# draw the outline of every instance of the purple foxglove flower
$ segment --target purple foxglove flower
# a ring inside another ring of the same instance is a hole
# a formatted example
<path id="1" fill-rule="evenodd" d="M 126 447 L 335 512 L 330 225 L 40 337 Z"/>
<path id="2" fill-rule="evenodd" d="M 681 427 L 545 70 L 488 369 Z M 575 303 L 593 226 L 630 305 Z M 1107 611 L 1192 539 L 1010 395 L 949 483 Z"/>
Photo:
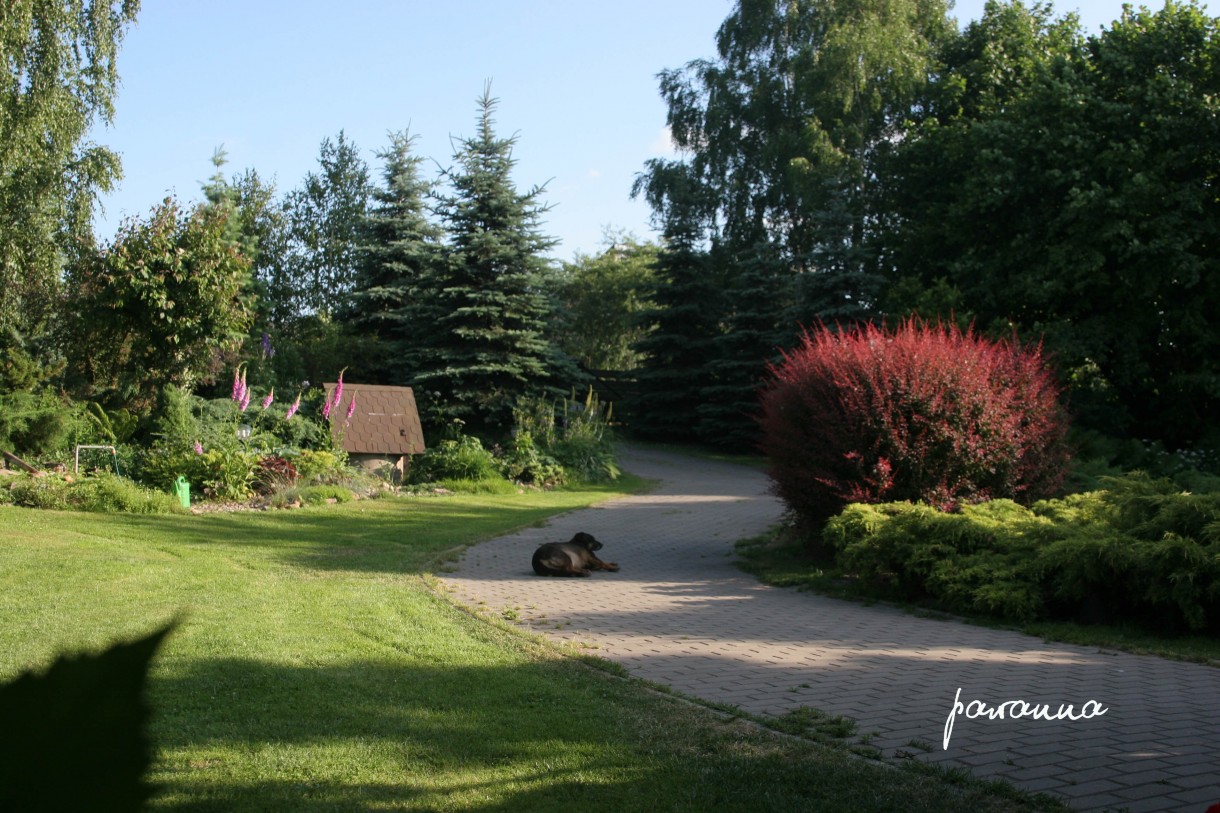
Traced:
<path id="1" fill-rule="evenodd" d="M 245 412 L 249 405 L 250 401 L 250 393 L 248 389 L 243 389 L 241 400 L 239 402 L 239 407 L 241 412 Z"/>
<path id="2" fill-rule="evenodd" d="M 272 347 L 270 335 L 265 332 L 262 336 L 261 345 L 263 357 L 269 359 L 273 357 L 275 353 L 275 349 Z"/>
<path id="3" fill-rule="evenodd" d="M 328 420 L 331 413 L 339 404 L 341 400 L 343 392 L 343 375 L 345 368 L 339 373 L 336 387 L 332 397 L 325 402 L 323 409 L 323 418 Z"/>
<path id="4" fill-rule="evenodd" d="M 348 406 L 345 421 L 345 426 L 350 426 L 350 421 L 355 411 L 356 405 L 356 396 L 354 394 Z"/>
<path id="5" fill-rule="evenodd" d="M 338 374 L 337 384 L 334 396 L 334 406 L 337 407 L 341 400 L 343 391 L 343 375 L 346 368 L 345 368 Z"/>
<path id="6" fill-rule="evenodd" d="M 265 410 L 271 405 L 274 400 L 274 388 L 272 388 L 267 396 L 263 399 L 262 404 L 262 409 Z"/>
<path id="7" fill-rule="evenodd" d="M 198 441 L 195 441 L 194 446 L 194 451 L 196 455 L 202 455 L 204 451 L 202 444 Z"/>
<path id="8" fill-rule="evenodd" d="M 299 393 L 297 398 L 289 408 L 285 417 L 285 421 L 293 417 L 299 409 L 301 397 Z"/>
<path id="9" fill-rule="evenodd" d="M 241 375 L 241 367 L 239 366 L 235 371 L 231 397 L 235 401 L 241 401 L 243 383 Z"/>

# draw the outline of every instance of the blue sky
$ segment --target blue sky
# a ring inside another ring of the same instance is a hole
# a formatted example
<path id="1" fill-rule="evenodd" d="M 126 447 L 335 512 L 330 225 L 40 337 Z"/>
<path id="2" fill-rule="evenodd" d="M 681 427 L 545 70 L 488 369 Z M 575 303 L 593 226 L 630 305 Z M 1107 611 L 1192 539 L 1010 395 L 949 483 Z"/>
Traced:
<path id="1" fill-rule="evenodd" d="M 109 241 L 125 216 L 143 216 L 168 193 L 186 201 L 200 199 L 200 183 L 213 174 L 211 155 L 222 144 L 228 155 L 227 175 L 252 167 L 286 193 L 316 168 L 320 142 L 344 129 L 380 178 L 374 153 L 388 144 L 387 132 L 410 129 L 429 175 L 452 162 L 452 137 L 470 136 L 476 127 L 476 103 L 487 80 L 500 103 L 496 115 L 498 134 L 517 137 L 515 179 L 520 189 L 546 184 L 543 231 L 560 241 L 552 253 L 561 260 L 598 250 L 607 227 L 651 238 L 647 205 L 629 198 L 630 186 L 648 158 L 668 154 L 664 106 L 658 94 L 657 72 L 714 54 L 714 33 L 734 4 L 725 0 L 345 0 L 145 0 L 137 24 L 128 34 L 118 60 L 121 79 L 115 123 L 94 137 L 122 154 L 125 176 L 115 191 L 101 199 L 106 212 L 97 218 L 98 237 Z M 1087 31 L 1096 31 L 1121 14 L 1122 0 L 1085 0 L 1056 4 L 1056 11 L 1077 10 Z M 962 23 L 979 16 L 984 0 L 966 0 L 952 12 Z"/>

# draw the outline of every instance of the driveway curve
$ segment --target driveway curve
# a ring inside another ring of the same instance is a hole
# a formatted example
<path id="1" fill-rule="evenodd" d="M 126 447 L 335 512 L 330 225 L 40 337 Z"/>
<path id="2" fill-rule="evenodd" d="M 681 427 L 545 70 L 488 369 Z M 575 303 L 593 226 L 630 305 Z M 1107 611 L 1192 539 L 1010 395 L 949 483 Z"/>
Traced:
<path id="1" fill-rule="evenodd" d="M 623 469 L 659 482 L 650 494 L 624 498 L 557 517 L 545 527 L 529 529 L 470 548 L 455 570 L 441 577 L 455 601 L 506 617 L 552 639 L 594 647 L 599 655 L 624 666 L 633 675 L 705 700 L 734 705 L 751 714 L 777 716 L 804 706 L 856 720 L 859 734 L 888 758 L 908 758 L 965 768 L 980 778 L 1001 778 L 1029 791 L 1051 793 L 1079 810 L 1202 811 L 1220 800 L 1220 669 L 1044 641 L 1018 633 L 912 616 L 892 608 L 859 604 L 761 584 L 735 567 L 734 541 L 761 533 L 782 518 L 783 506 L 770 494 L 766 475 L 747 467 L 630 446 L 619 455 Z M 536 577 L 530 567 L 531 552 L 544 541 L 565 541 L 578 531 L 590 532 L 606 545 L 599 555 L 622 569 L 578 579 Z M 947 722 L 956 708 L 946 746 Z M 1042 720 L 1031 716 L 1043 704 Z"/>

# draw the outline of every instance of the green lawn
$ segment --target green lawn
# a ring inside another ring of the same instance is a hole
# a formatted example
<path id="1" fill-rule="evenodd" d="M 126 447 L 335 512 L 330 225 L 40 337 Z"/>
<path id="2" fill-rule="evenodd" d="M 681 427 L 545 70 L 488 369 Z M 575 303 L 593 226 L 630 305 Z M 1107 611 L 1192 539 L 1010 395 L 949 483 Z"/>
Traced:
<path id="1" fill-rule="evenodd" d="M 182 620 L 154 663 L 150 692 L 157 757 L 151 779 L 161 787 L 151 809 L 182 811 L 290 811 L 431 810 L 474 811 L 862 811 L 978 811 L 1031 809 L 1025 800 L 986 787 L 860 760 L 843 750 L 785 737 L 656 692 L 515 631 L 499 628 L 455 608 L 433 590 L 428 573 L 457 548 L 614 495 L 611 489 L 503 495 L 397 498 L 299 510 L 230 514 L 150 516 L 77 514 L 0 506 L 0 679 L 48 664 L 58 651 L 89 649 L 143 634 L 176 617 Z"/>

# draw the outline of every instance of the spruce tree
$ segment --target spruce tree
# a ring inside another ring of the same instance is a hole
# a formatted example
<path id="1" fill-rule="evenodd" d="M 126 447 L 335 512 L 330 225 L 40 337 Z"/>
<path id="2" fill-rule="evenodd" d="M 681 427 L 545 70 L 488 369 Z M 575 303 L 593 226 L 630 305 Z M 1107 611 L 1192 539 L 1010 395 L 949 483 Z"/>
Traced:
<path id="1" fill-rule="evenodd" d="M 359 262 L 357 282 L 350 308 L 343 315 L 350 329 L 372 341 L 377 351 L 362 372 L 369 383 L 406 384 L 414 373 L 411 363 L 413 340 L 422 317 L 420 301 L 432 280 L 440 255 L 443 231 L 429 219 L 428 203 L 434 184 L 421 178 L 419 168 L 422 158 L 411 153 L 414 137 L 404 133 L 390 133 L 390 146 L 376 155 L 384 162 L 382 176 L 383 184 L 372 192 L 373 204 L 365 221 L 365 234 Z"/>
<path id="2" fill-rule="evenodd" d="M 654 183 L 659 174 L 643 177 L 636 183 L 635 194 L 644 193 L 653 207 L 662 213 L 664 246 L 660 252 L 655 273 L 656 287 L 650 298 L 657 306 L 642 317 L 652 329 L 635 347 L 645 358 L 638 375 L 639 395 L 629 404 L 632 432 L 643 437 L 683 441 L 695 440 L 703 387 L 706 382 L 706 366 L 713 357 L 724 303 L 708 252 L 701 245 L 703 231 L 699 192 L 682 165 L 674 163 L 668 165 L 661 184 Z"/>
<path id="3" fill-rule="evenodd" d="M 788 318 L 796 292 L 789 266 L 779 248 L 772 243 L 762 241 L 746 251 L 732 252 L 722 249 L 713 253 L 714 264 L 728 270 L 718 275 L 724 285 L 724 311 L 721 317 L 722 328 L 711 340 L 711 357 L 704 366 L 698 411 L 698 437 L 703 443 L 733 451 L 754 451 L 760 437 L 757 421 L 760 389 L 765 377 L 768 363 L 777 359 L 779 348 L 789 345 L 798 329 L 796 323 Z"/>
<path id="4" fill-rule="evenodd" d="M 539 392 L 555 369 L 557 354 L 543 334 L 551 307 L 539 284 L 550 266 L 544 254 L 555 242 L 539 233 L 539 219 L 546 209 L 539 203 L 542 187 L 519 193 L 512 180 L 514 139 L 495 135 L 493 113 L 497 103 L 487 86 L 480 101 L 477 135 L 459 141 L 454 157 L 457 167 L 447 173 L 453 193 L 439 198 L 438 211 L 449 238 L 447 254 L 419 306 L 420 323 L 412 327 L 415 341 L 413 385 L 429 406 L 466 423 L 466 431 L 488 438 L 500 437 L 511 427 L 513 406 L 521 396 Z"/>

